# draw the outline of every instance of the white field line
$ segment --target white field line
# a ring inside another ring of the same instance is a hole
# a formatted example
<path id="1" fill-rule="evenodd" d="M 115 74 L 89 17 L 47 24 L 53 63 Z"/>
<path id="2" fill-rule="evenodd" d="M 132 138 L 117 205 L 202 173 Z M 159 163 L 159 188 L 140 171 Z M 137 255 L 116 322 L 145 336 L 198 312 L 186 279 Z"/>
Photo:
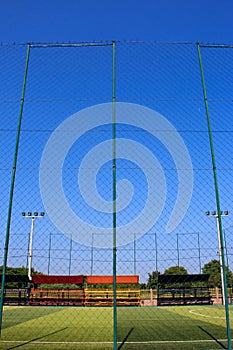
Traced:
<path id="1" fill-rule="evenodd" d="M 212 318 L 217 319 L 225 319 L 224 317 L 216 316 L 206 315 L 198 312 L 192 311 L 194 310 L 189 310 L 189 313 L 199 316 L 214 319 Z"/>
<path id="2" fill-rule="evenodd" d="M 218 341 L 225 342 L 223 341 L 227 342 L 228 340 L 229 339 L 205 340 L 201 339 L 201 340 L 183 340 L 178 341 L 172 340 L 151 341 L 133 342 L 124 342 L 124 344 L 142 344 L 144 345 L 149 344 L 153 344 L 180 343 L 210 343 Z M 28 343 L 35 344 L 42 344 L 40 345 L 47 344 L 55 344 L 60 345 L 58 344 L 82 345 L 86 344 L 87 345 L 109 344 L 113 344 L 113 342 L 69 342 L 71 341 L 63 342 L 52 342 L 54 341 L 49 342 L 49 341 L 42 342 L 27 340 L 29 341 L 12 341 L 8 340 L 10 341 L 0 341 L 0 345 L 2 343 L 14 343 L 23 344 L 21 343 L 30 344 Z M 116 343 L 120 344 L 123 342 L 118 342 Z"/>

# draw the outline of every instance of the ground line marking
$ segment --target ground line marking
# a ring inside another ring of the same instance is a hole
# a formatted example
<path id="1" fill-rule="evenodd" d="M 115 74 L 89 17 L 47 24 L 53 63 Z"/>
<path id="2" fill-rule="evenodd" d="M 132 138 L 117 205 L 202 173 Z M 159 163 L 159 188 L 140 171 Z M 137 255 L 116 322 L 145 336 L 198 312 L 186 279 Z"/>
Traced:
<path id="1" fill-rule="evenodd" d="M 41 342 L 31 340 L 19 341 L 14 341 L 8 340 L 10 341 L 4 340 L 6 341 L 0 341 L 0 343 L 23 343 L 42 344 L 89 344 L 97 344 L 95 345 L 102 344 L 111 344 L 114 342 L 69 342 L 71 341 L 63 342 L 58 342 L 50 341 L 52 342 L 47 341 Z M 172 340 L 150 341 L 134 342 L 125 342 L 125 344 L 151 344 L 170 343 L 188 343 L 207 342 L 216 342 L 216 340 L 208 339 L 206 340 L 203 339 L 199 340 L 182 340 L 178 341 Z M 227 341 L 227 339 L 217 339 L 217 341 Z M 116 342 L 121 345 L 122 341 L 121 341 Z"/>
<path id="2" fill-rule="evenodd" d="M 210 318 L 220 319 L 224 319 L 224 317 L 216 316 L 212 316 L 199 313 L 192 310 L 189 310 L 189 313 L 203 317 Z"/>

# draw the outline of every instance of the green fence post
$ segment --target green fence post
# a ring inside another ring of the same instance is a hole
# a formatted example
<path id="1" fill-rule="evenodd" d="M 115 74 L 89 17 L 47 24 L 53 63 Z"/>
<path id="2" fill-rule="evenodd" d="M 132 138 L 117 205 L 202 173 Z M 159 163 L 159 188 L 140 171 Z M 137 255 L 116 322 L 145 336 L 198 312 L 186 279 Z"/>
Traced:
<path id="1" fill-rule="evenodd" d="M 114 40 L 112 43 L 112 141 L 112 145 L 113 151 L 112 149 L 113 157 L 112 166 L 113 188 L 113 329 L 113 336 L 114 350 L 117 350 L 117 298 L 116 267 L 117 249 L 116 230 L 116 44 Z"/>
<path id="2" fill-rule="evenodd" d="M 12 171 L 10 190 L 9 203 L 8 210 L 7 223 L 5 240 L 4 253 L 3 267 L 2 274 L 1 295 L 0 304 L 0 334 L 1 336 L 2 327 L 3 305 L 4 301 L 5 279 L 7 265 L 8 251 L 10 235 L 11 216 L 12 214 L 13 200 L 15 180 L 19 146 L 21 126 L 22 122 L 23 111 L 25 95 L 26 87 L 27 75 L 29 62 L 30 50 L 31 44 L 30 46 L 30 42 L 27 46 L 27 50 L 25 67 L 23 80 L 22 95 L 21 93 L 20 108 L 18 122 L 16 138 L 14 157 Z"/>
<path id="3" fill-rule="evenodd" d="M 224 251 L 224 242 L 222 228 L 222 226 L 220 200 L 218 185 L 217 173 L 216 166 L 213 141 L 211 125 L 210 120 L 210 116 L 208 102 L 206 87 L 205 83 L 203 66 L 202 61 L 200 45 L 201 44 L 197 43 L 198 57 L 200 69 L 202 85 L 204 100 L 206 115 L 208 127 L 208 131 L 210 147 L 212 162 L 214 181 L 217 212 L 217 218 L 218 218 L 217 222 L 220 241 L 220 251 L 222 258 L 222 262 L 223 277 L 224 299 L 226 322 L 227 332 L 228 346 L 228 350 L 232 350 L 231 343 L 230 324 L 229 311 L 228 296 L 226 276 L 225 256 Z"/>

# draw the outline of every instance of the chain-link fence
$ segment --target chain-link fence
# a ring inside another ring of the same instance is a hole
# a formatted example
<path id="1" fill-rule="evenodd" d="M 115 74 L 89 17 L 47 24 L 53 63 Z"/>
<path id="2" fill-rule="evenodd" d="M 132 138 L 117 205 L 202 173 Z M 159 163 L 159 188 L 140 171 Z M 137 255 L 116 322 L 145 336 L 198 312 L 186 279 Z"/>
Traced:
<path id="1" fill-rule="evenodd" d="M 232 211 L 233 160 L 231 150 L 233 142 L 232 108 L 232 46 L 189 43 L 122 42 L 4 44 L 0 45 L 1 79 L 0 89 L 1 139 L 0 177 L 1 181 L 1 257 L 2 261 L 1 316 L 1 348 L 58 349 L 231 349 L 232 288 L 233 284 Z"/>

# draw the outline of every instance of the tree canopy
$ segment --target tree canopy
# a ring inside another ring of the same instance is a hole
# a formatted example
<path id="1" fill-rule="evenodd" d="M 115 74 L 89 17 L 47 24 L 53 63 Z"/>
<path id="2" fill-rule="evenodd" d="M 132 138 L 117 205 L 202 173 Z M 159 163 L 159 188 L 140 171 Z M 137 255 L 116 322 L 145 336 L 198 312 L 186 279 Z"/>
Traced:
<path id="1" fill-rule="evenodd" d="M 170 267 L 164 271 L 164 274 L 188 274 L 187 268 L 186 270 L 183 266 L 172 266 Z"/>
<path id="2" fill-rule="evenodd" d="M 204 265 L 201 272 L 210 274 L 209 282 L 209 286 L 212 287 L 220 287 L 222 286 L 221 279 L 221 275 L 220 264 L 219 260 L 214 259 Z M 227 283 L 228 287 L 231 287 L 233 283 L 233 274 L 226 265 L 226 275 Z"/>
<path id="3" fill-rule="evenodd" d="M 157 288 L 158 280 L 158 275 L 161 273 L 158 271 L 153 271 L 152 273 L 148 273 L 148 279 L 146 287 L 150 289 L 154 289 Z"/>
<path id="4" fill-rule="evenodd" d="M 6 268 L 6 272 L 7 274 L 18 275 L 27 275 L 28 271 L 27 268 L 23 267 L 8 267 Z M 3 268 L 3 266 L 0 266 L 0 274 L 2 274 Z M 33 268 L 32 270 L 34 271 Z"/>

